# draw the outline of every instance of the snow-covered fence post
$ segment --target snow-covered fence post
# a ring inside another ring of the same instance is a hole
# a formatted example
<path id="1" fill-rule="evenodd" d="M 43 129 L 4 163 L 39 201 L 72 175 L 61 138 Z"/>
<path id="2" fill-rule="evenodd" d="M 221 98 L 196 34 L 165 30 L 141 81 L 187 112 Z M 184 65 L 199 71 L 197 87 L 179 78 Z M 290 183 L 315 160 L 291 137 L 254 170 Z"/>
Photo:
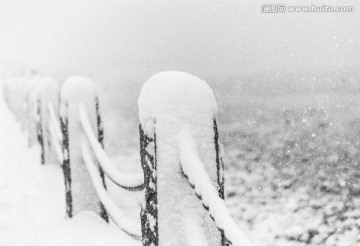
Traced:
<path id="1" fill-rule="evenodd" d="M 58 82 L 51 78 L 46 77 L 39 80 L 36 91 L 37 105 L 36 103 L 38 115 L 39 118 L 37 127 L 38 129 L 38 139 L 41 146 L 42 154 L 42 164 L 49 163 L 56 163 L 58 160 L 56 155 L 56 151 L 53 145 L 50 133 L 50 126 L 51 122 L 50 113 L 48 109 L 48 105 L 51 104 L 53 109 L 54 109 L 55 117 L 60 117 L 58 116 L 59 102 L 59 98 L 60 88 Z"/>
<path id="2" fill-rule="evenodd" d="M 139 127 L 140 135 L 140 148 L 141 164 L 144 172 L 145 194 L 145 198 L 146 204 L 141 210 L 141 220 L 143 240 L 143 245 L 159 245 L 158 240 L 158 226 L 157 189 L 157 185 L 156 160 L 156 135 L 155 131 L 145 133 L 143 129 L 141 123 Z M 149 123 L 154 126 L 154 122 Z"/>
<path id="3" fill-rule="evenodd" d="M 139 100 L 141 160 L 144 171 L 146 188 L 145 205 L 142 212 L 142 223 L 143 245 L 212 245 L 225 245 L 225 240 L 222 239 L 222 233 L 217 227 L 195 194 L 183 172 L 179 157 L 179 137 L 183 127 L 190 127 L 195 134 L 197 149 L 200 158 L 214 186 L 218 187 L 219 194 L 223 199 L 223 177 L 219 150 L 217 130 L 215 119 L 217 108 L 216 100 L 211 89 L 205 82 L 194 76 L 179 72 L 163 72 L 150 78 L 143 86 Z"/>
<path id="4" fill-rule="evenodd" d="M 87 78 L 76 76 L 66 80 L 61 89 L 60 114 L 61 122 L 61 128 L 63 135 L 63 142 L 62 146 L 63 152 L 63 169 L 65 182 L 66 196 L 66 209 L 68 217 L 72 217 L 82 211 L 87 210 L 93 211 L 99 214 L 103 219 L 108 220 L 107 214 L 103 207 L 93 186 L 88 172 L 81 155 L 81 143 L 86 137 L 80 122 L 79 109 L 81 102 L 85 105 L 91 125 L 98 135 L 100 141 L 102 141 L 102 129 L 98 101 L 98 97 L 93 82 Z M 104 177 L 101 169 L 99 166 L 99 174 L 102 178 L 105 187 Z"/>
<path id="5" fill-rule="evenodd" d="M 224 184 L 225 186 L 224 168 L 224 164 L 222 159 L 223 155 L 224 155 L 222 146 L 219 142 L 219 136 L 216 118 L 214 117 L 213 121 L 214 135 L 214 141 L 216 157 L 216 158 L 217 180 L 219 197 L 224 200 L 225 200 L 225 189 Z M 225 236 L 223 231 L 219 231 L 221 232 L 221 245 L 224 246 L 231 245 L 230 243 Z"/>
<path id="6" fill-rule="evenodd" d="M 38 85 L 39 81 L 39 78 L 32 78 L 28 83 L 26 87 L 26 97 L 25 102 L 26 100 L 25 107 L 26 105 L 25 111 L 26 123 L 28 134 L 28 143 L 29 147 L 32 147 L 37 141 L 38 143 L 37 136 L 37 126 L 38 122 L 37 109 L 37 101 L 38 103 L 36 89 Z"/>
<path id="7" fill-rule="evenodd" d="M 40 145 L 41 151 L 41 164 L 45 165 L 45 157 L 44 138 L 44 131 L 42 123 L 44 119 L 43 117 L 42 110 L 43 107 L 41 98 L 37 96 L 36 101 L 36 118 L 35 116 L 36 122 L 36 129 L 37 139 Z"/>

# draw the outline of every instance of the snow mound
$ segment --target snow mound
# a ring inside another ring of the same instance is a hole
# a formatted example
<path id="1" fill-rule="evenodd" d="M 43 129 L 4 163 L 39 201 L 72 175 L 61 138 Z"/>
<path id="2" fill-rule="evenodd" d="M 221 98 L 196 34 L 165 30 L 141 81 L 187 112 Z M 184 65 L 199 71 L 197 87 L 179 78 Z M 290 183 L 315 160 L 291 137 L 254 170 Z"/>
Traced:
<path id="1" fill-rule="evenodd" d="M 151 119 L 158 119 L 164 117 L 175 118 L 181 121 L 195 120 L 203 118 L 213 118 L 217 111 L 217 104 L 212 89 L 208 86 L 206 82 L 195 76 L 183 72 L 169 71 L 153 75 L 143 86 L 138 102 L 139 108 L 139 116 L 141 124 L 145 125 L 144 123 Z"/>
<path id="2" fill-rule="evenodd" d="M 69 101 L 77 101 L 79 97 L 79 93 L 80 91 L 82 96 L 83 94 L 85 98 L 93 98 L 95 97 L 96 89 L 93 82 L 89 79 L 85 77 L 79 76 L 74 76 L 69 78 L 64 82 L 64 83 L 61 89 L 61 94 L 62 100 Z"/>

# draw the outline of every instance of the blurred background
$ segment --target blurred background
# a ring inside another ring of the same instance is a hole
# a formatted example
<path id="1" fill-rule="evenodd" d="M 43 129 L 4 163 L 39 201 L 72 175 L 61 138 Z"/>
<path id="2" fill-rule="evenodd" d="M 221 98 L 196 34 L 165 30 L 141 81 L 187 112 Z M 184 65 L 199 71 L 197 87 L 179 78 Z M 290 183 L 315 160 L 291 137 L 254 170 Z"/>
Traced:
<path id="1" fill-rule="evenodd" d="M 195 75 L 207 81 L 215 93 L 219 106 L 219 123 L 221 138 L 226 150 L 227 190 L 228 204 L 240 221 L 245 221 L 252 229 L 269 228 L 267 241 L 276 236 L 294 242 L 321 245 L 334 235 L 343 235 L 347 230 L 345 225 L 335 225 L 346 212 L 355 210 L 360 189 L 357 183 L 360 176 L 360 57 L 360 1 L 320 1 L 317 5 L 354 6 L 354 13 L 261 13 L 262 4 L 290 4 L 290 1 L 275 2 L 266 0 L 258 1 L 161 1 L 80 0 L 72 1 L 0 0 L 0 74 L 3 79 L 19 75 L 43 74 L 53 76 L 61 83 L 68 77 L 76 74 L 91 78 L 99 86 L 105 118 L 105 138 L 107 150 L 115 155 L 121 152 L 133 158 L 138 151 L 138 132 L 137 100 L 143 83 L 153 74 L 167 70 L 184 71 Z M 287 228 L 290 220 L 308 225 L 284 233 L 283 228 Z M 280 214 L 284 215 L 280 226 L 273 226 L 271 220 Z M 312 5 L 313 1 L 291 1 L 291 5 Z M 328 208 L 329 200 L 334 201 L 336 209 Z M 309 226 L 310 217 L 317 221 Z M 340 228 L 338 233 L 333 232 L 335 228 Z M 358 230 L 356 225 L 350 230 Z"/>

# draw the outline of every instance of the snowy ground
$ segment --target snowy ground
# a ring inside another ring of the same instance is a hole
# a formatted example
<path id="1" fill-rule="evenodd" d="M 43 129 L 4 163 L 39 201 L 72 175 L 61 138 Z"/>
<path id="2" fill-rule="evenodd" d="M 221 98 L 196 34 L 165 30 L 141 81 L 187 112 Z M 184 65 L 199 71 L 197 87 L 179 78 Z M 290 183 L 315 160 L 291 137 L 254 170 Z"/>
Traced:
<path id="1" fill-rule="evenodd" d="M 360 244 L 360 207 L 359 190 L 360 165 L 359 110 L 359 100 L 357 95 L 346 94 L 342 95 L 332 94 L 319 96 L 314 95 L 312 100 L 302 104 L 298 103 L 296 107 L 291 108 L 289 102 L 276 105 L 269 100 L 262 106 L 248 105 L 234 105 L 227 110 L 234 112 L 231 119 L 221 125 L 222 139 L 226 148 L 226 179 L 225 183 L 228 206 L 239 223 L 246 224 L 254 238 L 258 238 L 262 245 L 287 245 L 296 246 L 305 245 L 354 246 Z M 252 100 L 259 104 L 261 99 Z"/>

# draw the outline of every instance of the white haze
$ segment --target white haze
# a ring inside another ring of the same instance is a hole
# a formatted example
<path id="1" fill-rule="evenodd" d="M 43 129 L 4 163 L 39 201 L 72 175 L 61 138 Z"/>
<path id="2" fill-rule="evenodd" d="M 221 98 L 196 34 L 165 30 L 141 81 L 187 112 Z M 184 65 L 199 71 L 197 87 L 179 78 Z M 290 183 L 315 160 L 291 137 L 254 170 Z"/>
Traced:
<path id="1" fill-rule="evenodd" d="M 360 67 L 360 30 L 357 25 L 360 21 L 360 6 L 358 1 L 331 1 L 325 0 L 317 4 L 340 5 L 355 5 L 355 13 L 339 13 L 263 14 L 260 10 L 262 4 L 273 1 L 111 1 L 68 1 L 0 0 L 0 45 L 2 74 L 7 76 L 25 71 L 35 70 L 60 78 L 64 78 L 74 73 L 93 77 L 110 76 L 120 79 L 126 78 L 143 79 L 156 72 L 167 70 L 182 70 L 204 77 L 225 77 L 243 74 L 256 74 L 264 72 L 286 72 L 315 70 L 328 71 L 338 71 L 346 68 Z M 313 4 L 313 1 L 291 1 L 291 5 L 299 5 Z M 280 2 L 290 4 L 290 1 Z"/>

